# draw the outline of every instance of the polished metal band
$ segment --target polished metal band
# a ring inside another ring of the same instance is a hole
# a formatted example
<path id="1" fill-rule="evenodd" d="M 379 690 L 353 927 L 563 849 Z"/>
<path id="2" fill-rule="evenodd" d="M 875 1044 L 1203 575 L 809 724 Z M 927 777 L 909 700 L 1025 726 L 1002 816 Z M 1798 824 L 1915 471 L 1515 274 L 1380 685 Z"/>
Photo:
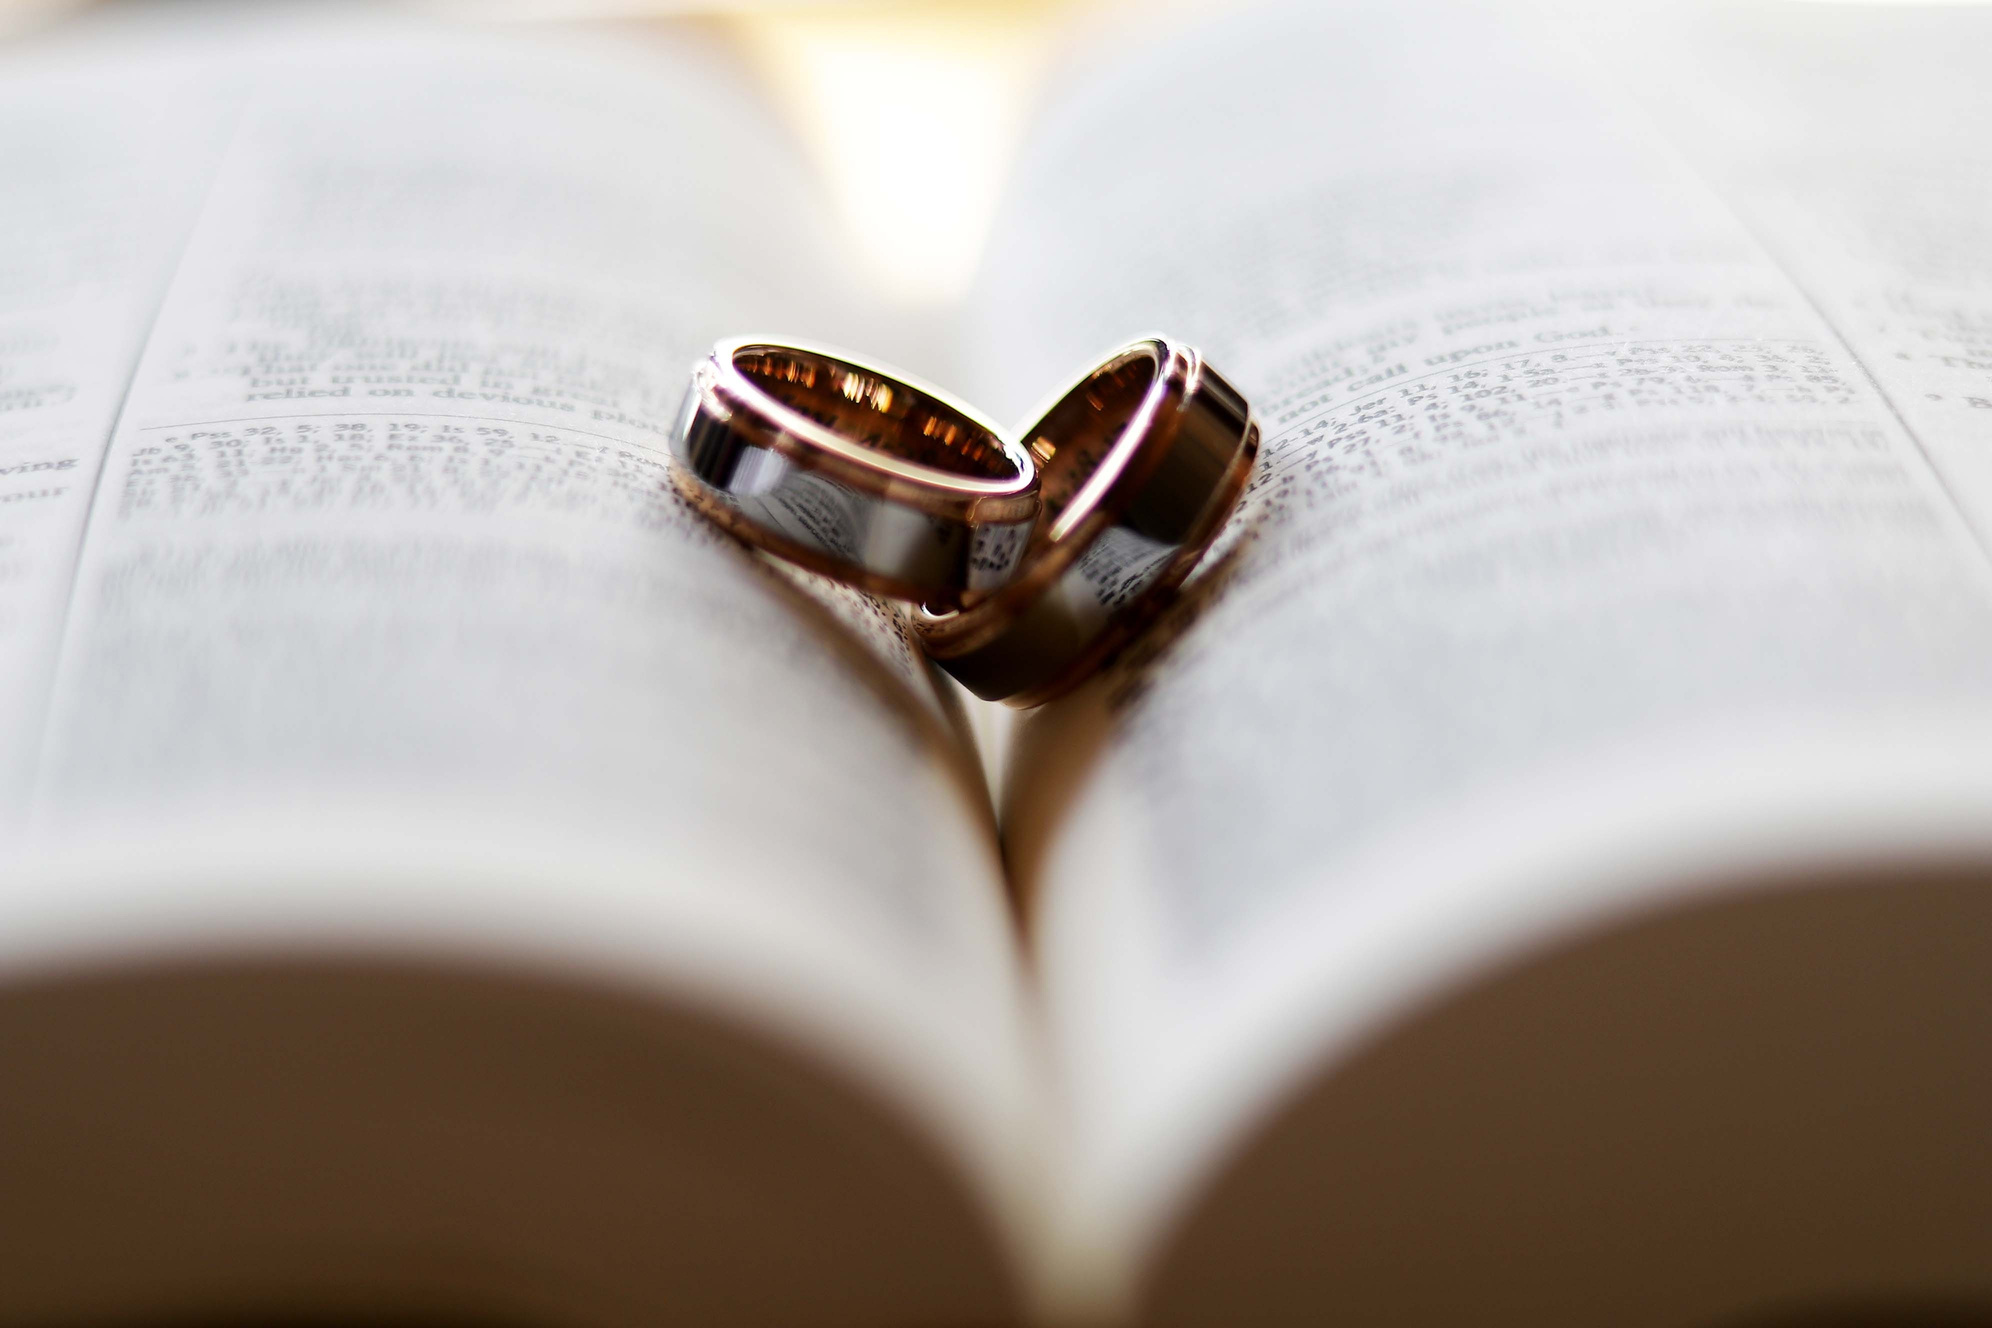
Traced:
<path id="1" fill-rule="evenodd" d="M 1149 337 L 1117 350 L 1073 385 L 1022 435 L 1039 467 L 1044 513 L 1017 578 L 969 607 L 949 611 L 930 606 L 915 614 L 915 630 L 928 653 L 977 695 L 1018 705 L 1036 705 L 1075 685 L 1150 621 L 1196 564 L 1238 501 L 1257 455 L 1259 432 L 1244 398 L 1188 347 Z"/>
<path id="2" fill-rule="evenodd" d="M 743 338 L 722 342 L 695 370 L 673 437 L 682 492 L 719 525 L 761 549 L 881 595 L 952 608 L 1008 582 L 1020 563 L 1039 507 L 1034 465 L 1028 453 L 978 414 L 933 388 L 833 351 L 800 344 Z"/>

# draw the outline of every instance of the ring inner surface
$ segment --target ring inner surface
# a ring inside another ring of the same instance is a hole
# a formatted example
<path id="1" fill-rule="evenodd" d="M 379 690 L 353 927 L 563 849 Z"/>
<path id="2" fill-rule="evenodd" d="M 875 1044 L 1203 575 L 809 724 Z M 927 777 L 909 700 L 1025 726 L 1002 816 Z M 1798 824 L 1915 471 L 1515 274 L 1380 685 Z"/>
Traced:
<path id="1" fill-rule="evenodd" d="M 1025 442 L 1039 469 L 1043 510 L 1039 530 L 1049 530 L 1078 491 L 1108 457 L 1153 384 L 1160 367 L 1152 356 L 1136 353 L 1100 369 L 1079 388 L 1070 393 L 1039 421 Z"/>
<path id="2" fill-rule="evenodd" d="M 825 357 L 766 347 L 751 347 L 735 353 L 734 364 L 754 384 L 784 404 L 847 439 L 923 466 L 978 478 L 1002 480 L 1015 478 L 1019 470 L 992 433 L 916 389 L 877 373 Z"/>

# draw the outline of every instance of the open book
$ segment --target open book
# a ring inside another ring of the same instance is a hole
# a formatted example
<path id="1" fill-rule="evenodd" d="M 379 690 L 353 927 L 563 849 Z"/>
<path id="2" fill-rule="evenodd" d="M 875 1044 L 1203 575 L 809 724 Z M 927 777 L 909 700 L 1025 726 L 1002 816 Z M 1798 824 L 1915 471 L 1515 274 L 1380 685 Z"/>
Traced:
<path id="1" fill-rule="evenodd" d="M 1983 1306 L 1992 1289 L 1992 283 L 1992 14 L 1821 8 L 1668 15 L 1586 35 L 1519 11 L 1383 5 L 1278 9 L 1076 59 L 1016 171 L 981 286 L 936 338 L 864 300 L 810 177 L 719 50 L 287 20 L 225 38 L 109 21 L 13 50 L 0 85 L 0 1321 L 34 1324 L 356 1312 L 581 1325 L 1100 1322 L 1713 1325 L 1879 1298 Z M 1151 326 L 1194 342 L 1255 401 L 1266 445 L 1242 512 L 1172 615 L 1103 676 L 978 752 L 976 713 L 910 650 L 896 610 L 777 572 L 697 522 L 667 484 L 666 432 L 694 356 L 734 332 L 803 336 L 902 361 L 1007 419 L 1109 345 Z"/>

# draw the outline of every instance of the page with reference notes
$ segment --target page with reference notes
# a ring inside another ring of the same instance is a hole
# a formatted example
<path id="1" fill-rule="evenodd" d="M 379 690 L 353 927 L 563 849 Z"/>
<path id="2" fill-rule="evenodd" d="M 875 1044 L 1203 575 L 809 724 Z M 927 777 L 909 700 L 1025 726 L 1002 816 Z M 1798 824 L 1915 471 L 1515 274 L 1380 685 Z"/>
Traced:
<path id="1" fill-rule="evenodd" d="M 1826 114 L 1863 125 L 1815 163 L 1786 157 L 1835 66 L 1798 46 L 1787 70 L 1733 49 L 1737 104 L 1762 97 L 1761 138 L 1732 135 L 1746 189 L 1705 168 L 1562 29 L 1521 9 L 1278 5 L 1145 52 L 1077 85 L 1040 123 L 998 227 L 976 313 L 984 397 L 1012 412 L 1061 367 L 1146 326 L 1193 330 L 1212 364 L 1248 393 L 1266 434 L 1259 470 L 1232 532 L 1172 619 L 1101 681 L 1020 723 L 1004 798 L 1007 858 L 1027 899 L 1069 1116 L 1069 1275 L 1109 1306 L 1137 1300 L 1163 1321 L 1294 1307 L 1314 1288 L 1354 1320 L 1702 1322 L 1758 1290 L 1970 1266 L 1956 1220 L 1921 1244 L 1877 1219 L 1780 1241 L 1779 1207 L 1808 1184 L 1799 1153 L 1765 1162 L 1762 1223 L 1696 1231 L 1682 1185 L 1717 1184 L 1749 1129 L 1675 1098 L 1663 1083 L 1637 1095 L 1639 1039 L 1585 1013 L 1628 1002 L 1685 1061 L 1701 1053 L 1689 1023 L 1721 1012 L 1611 976 L 1515 1037 L 1513 1064 L 1591 1080 L 1566 1092 L 1482 1065 L 1502 1038 L 1389 1040 L 1530 955 L 1674 909 L 1726 907 L 1725 881 L 1823 878 L 1878 859 L 1984 861 L 1992 846 L 1992 573 L 1978 528 L 1987 419 L 1969 409 L 1975 157 L 1882 149 L 1915 123 L 1967 124 L 1983 93 L 1959 71 L 1902 94 L 1900 120 L 1863 119 L 1867 95 Z M 1982 906 L 1904 889 L 1855 935 L 1984 936 Z M 1956 1213 L 1969 1187 L 1934 1145 L 1867 1198 Z M 1830 1003 L 1833 968 L 1776 947 L 1832 930 L 1809 911 L 1758 956 L 1760 975 Z M 1963 943 L 1923 966 L 1896 954 L 1891 980 L 1957 983 L 1983 956 Z M 1678 1254 L 1678 1277 L 1632 1309 L 1623 1289 Z M 1915 1071 L 1941 1078 L 1953 1063 L 1927 1047 Z M 1261 1133 L 1294 1146 L 1253 1168 Z M 1340 1124 L 1303 1131 L 1295 1101 Z M 1381 1065 L 1419 1087 L 1384 1095 Z M 1952 1076 L 1948 1126 L 1967 1130 Z M 1885 1057 L 1887 1035 L 1846 1044 Z M 1916 41 L 1946 45 L 1933 17 Z"/>
<path id="2" fill-rule="evenodd" d="M 556 1248 L 516 1276 L 549 1304 L 591 1280 L 719 1287 L 716 1316 L 784 1315 L 839 1284 L 858 1315 L 896 1298 L 929 1317 L 959 1317 L 1010 1297 L 995 1240 L 1025 1244 L 1036 1188 L 1036 1084 L 1003 883 L 980 776 L 894 614 L 838 591 L 829 607 L 706 528 L 667 483 L 668 434 L 691 362 L 720 334 L 758 327 L 842 341 L 866 315 L 837 283 L 826 211 L 792 150 L 721 61 L 695 45 L 628 50 L 578 37 L 516 39 L 353 16 L 216 13 L 217 34 L 118 28 L 18 46 L 0 83 L 0 165 L 10 182 L 0 280 L 0 724 L 5 731 L 0 964 L 16 985 L 185 966 L 386 964 L 447 989 L 449 974 L 667 1007 L 742 1025 L 873 1100 L 933 1174 L 916 1184 L 888 1154 L 821 1146 L 804 1160 L 851 1174 L 792 1185 L 886 1217 L 825 1232 L 809 1211 L 755 1213 L 742 1189 L 731 1213 L 604 1197 L 592 1218 L 541 1214 Z M 451 1204 L 440 1180 L 396 1218 L 313 1232 L 275 1227 L 228 1251 L 197 1222 L 155 1249 L 117 1224 L 141 1219 L 113 1150 L 91 1163 L 68 1211 L 124 1213 L 88 1236 L 53 1218 L 10 1236 L 21 1303 L 63 1313 L 202 1308 L 202 1276 L 249 1279 L 307 1250 L 306 1281 L 396 1284 L 395 1240 L 452 1254 L 453 1222 L 512 1223 L 505 1205 Z M 583 1081 L 561 1089 L 561 1113 L 679 1111 L 753 1144 L 776 1191 L 784 1155 L 752 1115 Z M 632 1142 L 599 1122 L 555 1187 L 576 1187 L 625 1142 L 637 1155 L 614 1185 L 633 1186 L 672 1134 Z M 896 1230 L 931 1266 L 898 1284 L 851 1252 Z M 722 1272 L 814 1250 L 791 1277 L 752 1277 L 759 1304 Z M 394 1187 L 384 1143 L 351 1184 Z M 232 1172 L 209 1178 L 216 1196 L 261 1184 Z M 369 1118 L 357 1105 L 327 1128 L 331 1138 Z M 491 1111 L 529 1111 L 494 1088 Z M 14 1193 L 54 1182 L 14 1173 Z"/>

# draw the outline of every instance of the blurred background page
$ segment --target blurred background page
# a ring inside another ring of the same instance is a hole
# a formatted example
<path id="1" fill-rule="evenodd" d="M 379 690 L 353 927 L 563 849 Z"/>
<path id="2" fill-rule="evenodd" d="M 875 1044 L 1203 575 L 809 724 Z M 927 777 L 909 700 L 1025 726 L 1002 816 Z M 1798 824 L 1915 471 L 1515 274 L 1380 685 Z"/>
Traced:
<path id="1" fill-rule="evenodd" d="M 1161 40 L 1196 18 L 1228 8 L 1217 0 L 910 0 L 882 4 L 816 0 L 722 3 L 715 0 L 408 0 L 401 8 L 472 24 L 624 28 L 636 44 L 687 25 L 718 33 L 737 50 L 815 164 L 860 260 L 868 291 L 899 320 L 917 328 L 967 295 L 1012 162 L 1036 107 L 1051 94 L 1058 71 L 1080 72 L 1090 52 Z M 86 10 L 137 9 L 149 3 L 194 10 L 189 0 L 0 0 L 0 39 L 37 32 Z M 1595 11 L 1625 7 L 1615 0 L 1573 0 L 1560 8 Z M 1926 0 L 1864 0 L 1873 4 L 1930 3 Z"/>
<path id="2" fill-rule="evenodd" d="M 822 0 L 767 5 L 677 3 L 673 0 L 422 0 L 397 7 L 452 20 L 491 26 L 576 26 L 625 30 L 635 46 L 688 26 L 715 32 L 737 50 L 820 171 L 876 301 L 915 323 L 965 296 L 984 245 L 1004 177 L 1058 53 L 1090 40 L 1158 39 L 1214 5 L 1210 0 L 1168 0 L 1136 6 L 1123 0 L 964 0 L 948 3 L 845 4 Z M 0 38 L 22 39 L 95 10 L 94 17 L 152 7 L 138 0 L 0 0 Z M 225 12 L 227 5 L 153 0 L 163 10 Z"/>

